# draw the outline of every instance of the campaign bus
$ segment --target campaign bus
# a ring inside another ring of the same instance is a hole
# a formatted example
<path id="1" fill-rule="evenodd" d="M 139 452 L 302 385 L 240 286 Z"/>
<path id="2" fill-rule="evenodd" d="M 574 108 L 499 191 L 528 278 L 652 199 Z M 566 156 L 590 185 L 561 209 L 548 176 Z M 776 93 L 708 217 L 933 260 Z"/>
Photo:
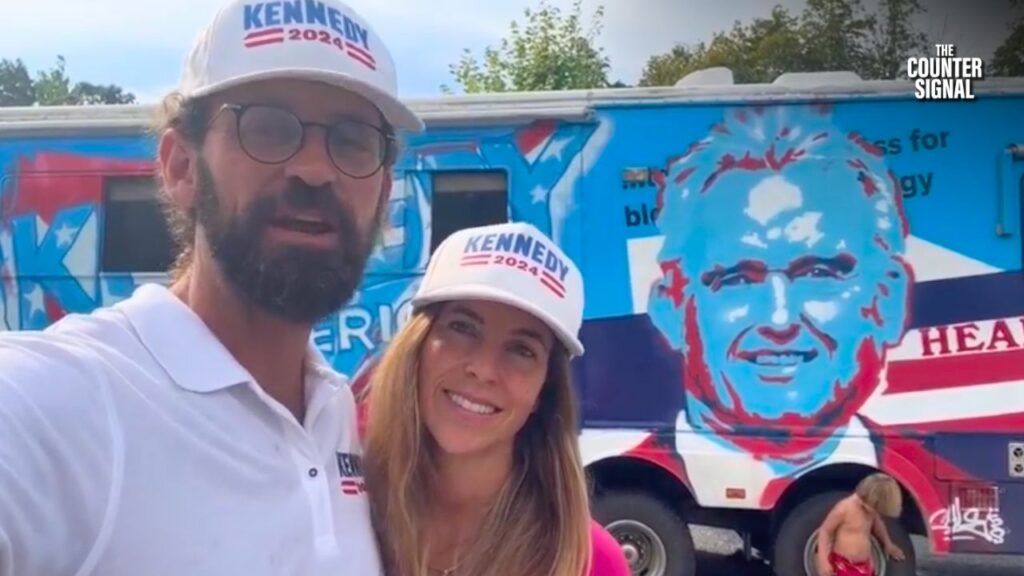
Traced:
<path id="1" fill-rule="evenodd" d="M 768 84 L 734 84 L 728 71 L 714 68 L 685 78 L 676 86 L 452 96 L 409 101 L 428 126 L 424 133 L 405 138 L 384 227 L 354 301 L 317 324 L 312 338 L 330 361 L 361 391 L 379 355 L 410 313 L 410 302 L 432 250 L 455 229 L 498 222 L 528 220 L 553 238 L 582 269 L 585 281 L 584 355 L 572 364 L 580 406 L 582 454 L 593 485 L 593 513 L 618 538 L 636 575 L 692 576 L 696 569 L 690 525 L 735 529 L 749 555 L 770 562 L 778 575 L 812 574 L 817 529 L 830 507 L 869 474 L 881 470 L 899 481 L 905 499 L 902 515 L 888 523 L 888 532 L 908 558 L 892 562 L 875 546 L 881 575 L 916 574 L 911 535 L 923 536 L 935 554 L 1024 554 L 1024 220 L 1024 80 L 989 78 L 973 83 L 970 100 L 919 100 L 910 81 L 863 81 L 848 73 L 785 74 Z M 166 282 L 175 251 L 160 205 L 150 105 L 0 108 L 0 330 L 41 330 L 62 317 L 114 304 L 145 282 Z M 548 262 L 513 243 L 497 243 L 508 265 L 542 269 Z"/>

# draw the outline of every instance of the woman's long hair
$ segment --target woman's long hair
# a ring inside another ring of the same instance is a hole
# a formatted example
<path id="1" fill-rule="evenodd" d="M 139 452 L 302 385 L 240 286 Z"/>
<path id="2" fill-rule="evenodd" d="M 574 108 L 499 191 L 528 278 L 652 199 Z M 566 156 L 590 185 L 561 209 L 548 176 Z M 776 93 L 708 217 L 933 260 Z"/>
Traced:
<path id="1" fill-rule="evenodd" d="M 589 568 L 590 552 L 588 490 L 579 452 L 576 409 L 570 379 L 569 355 L 563 347 L 555 346 L 536 410 L 515 439 L 515 461 L 511 474 L 484 521 L 477 539 L 458 565 L 457 574 L 472 576 L 583 576 Z M 387 346 L 365 395 L 368 405 L 364 473 L 369 492 L 372 514 L 387 572 L 391 576 L 427 576 L 429 560 L 427 517 L 432 466 L 429 434 L 420 415 L 418 378 L 420 350 L 437 316 L 436 307 L 417 312 Z"/>

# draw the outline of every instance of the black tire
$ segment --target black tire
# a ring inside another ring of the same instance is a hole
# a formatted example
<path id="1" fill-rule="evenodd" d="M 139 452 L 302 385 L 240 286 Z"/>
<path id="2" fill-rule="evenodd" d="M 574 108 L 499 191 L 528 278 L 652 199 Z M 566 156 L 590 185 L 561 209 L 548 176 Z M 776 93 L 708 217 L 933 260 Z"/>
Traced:
<path id="1" fill-rule="evenodd" d="M 844 492 L 828 492 L 811 497 L 795 507 L 783 521 L 776 536 L 773 547 L 773 571 L 778 576 L 818 576 L 816 570 L 808 571 L 805 559 L 808 552 L 816 549 L 816 531 L 833 506 L 842 498 L 849 494 Z M 875 576 L 916 576 L 916 557 L 912 541 L 906 529 L 896 520 L 886 519 L 887 531 L 894 544 L 901 548 L 905 556 L 904 560 L 898 562 L 884 557 L 880 543 L 875 542 L 876 560 L 881 568 Z"/>
<path id="2" fill-rule="evenodd" d="M 694 544 L 689 528 L 679 515 L 656 497 L 642 492 L 622 491 L 610 491 L 593 499 L 592 516 L 607 529 L 623 547 L 630 562 L 631 573 L 635 576 L 696 576 L 696 561 Z"/>

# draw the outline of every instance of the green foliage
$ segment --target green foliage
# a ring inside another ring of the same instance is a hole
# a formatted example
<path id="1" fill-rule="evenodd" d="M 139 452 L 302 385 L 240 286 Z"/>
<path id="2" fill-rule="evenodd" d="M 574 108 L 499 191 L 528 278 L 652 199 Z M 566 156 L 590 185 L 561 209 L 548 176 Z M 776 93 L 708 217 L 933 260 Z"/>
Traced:
<path id="1" fill-rule="evenodd" d="M 876 21 L 864 15 L 860 0 L 808 0 L 807 7 L 802 15 L 799 32 L 807 59 L 802 65 L 809 70 L 852 70 L 863 74 L 869 58 L 866 45 Z"/>
<path id="2" fill-rule="evenodd" d="M 0 106 L 63 105 L 126 104 L 135 102 L 135 96 L 114 85 L 99 85 L 86 82 L 73 83 L 66 72 L 66 62 L 63 56 L 58 56 L 56 65 L 51 69 L 38 71 L 34 79 L 22 60 L 0 60 Z"/>
<path id="3" fill-rule="evenodd" d="M 548 5 L 546 0 L 541 0 L 538 10 L 525 9 L 526 23 L 512 22 L 507 36 L 498 47 L 489 46 L 483 51 L 482 62 L 466 48 L 459 62 L 450 66 L 450 72 L 465 93 L 579 89 L 606 87 L 611 86 L 607 76 L 609 62 L 595 42 L 601 30 L 602 6 L 597 9 L 587 30 L 582 29 L 580 0 L 575 0 L 572 12 L 564 17 L 559 8 Z M 446 85 L 440 88 L 446 93 L 452 93 L 453 89 Z"/>
<path id="4" fill-rule="evenodd" d="M 642 86 L 656 86 L 671 85 L 687 74 L 705 66 L 707 48 L 704 43 L 700 43 L 695 46 L 689 46 L 682 44 L 676 44 L 668 53 L 652 56 L 648 60 L 642 76 L 638 84 Z"/>
<path id="5" fill-rule="evenodd" d="M 745 26 L 736 21 L 731 31 L 716 33 L 705 55 L 704 62 L 696 62 L 697 67 L 718 66 L 729 67 L 733 72 L 735 81 L 741 83 L 770 81 L 783 71 L 794 71 L 802 68 L 801 59 L 806 57 L 804 44 L 798 25 L 798 19 L 777 5 L 769 18 L 756 18 Z"/>
<path id="6" fill-rule="evenodd" d="M 1018 14 L 1017 18 L 1010 24 L 1010 33 L 1003 43 L 995 50 L 987 75 L 1006 76 L 1024 76 L 1024 14 Z M 1010 0 L 1011 7 L 1015 9 L 1024 8 L 1024 0 Z"/>
<path id="7" fill-rule="evenodd" d="M 864 55 L 866 59 L 861 74 L 868 78 L 890 79 L 905 77 L 907 59 L 912 56 L 929 55 L 932 51 L 932 46 L 924 33 L 918 30 L 912 25 L 911 20 L 916 14 L 923 14 L 925 10 L 918 0 L 881 0 L 877 20 L 873 23 Z"/>
<path id="8" fill-rule="evenodd" d="M 0 106 L 22 106 L 29 105 L 35 102 L 35 92 L 33 80 L 24 64 L 20 59 L 12 61 L 4 59 L 0 61 Z"/>
<path id="9" fill-rule="evenodd" d="M 755 18 L 746 23 L 736 22 L 731 30 L 715 33 L 708 44 L 701 43 L 694 46 L 677 45 L 669 53 L 650 57 L 639 84 L 650 86 L 671 85 L 690 72 L 713 66 L 724 66 L 731 69 L 737 83 L 770 82 L 784 72 L 807 72 L 827 70 L 852 70 L 867 79 L 894 78 L 899 76 L 908 56 L 927 53 L 928 47 L 925 35 L 913 27 L 912 17 L 924 11 L 919 0 L 880 0 L 878 11 L 873 14 L 867 13 L 859 0 L 808 0 L 803 12 L 796 16 L 777 5 L 768 18 Z"/>

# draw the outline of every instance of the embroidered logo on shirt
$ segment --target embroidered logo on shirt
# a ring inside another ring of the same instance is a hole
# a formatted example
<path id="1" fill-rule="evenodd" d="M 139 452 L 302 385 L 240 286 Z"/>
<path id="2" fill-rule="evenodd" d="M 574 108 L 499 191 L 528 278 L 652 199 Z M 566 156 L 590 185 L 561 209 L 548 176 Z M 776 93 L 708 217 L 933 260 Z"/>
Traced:
<path id="1" fill-rule="evenodd" d="M 339 472 L 341 479 L 341 489 L 344 494 L 353 496 L 361 494 L 365 492 L 365 485 L 362 474 L 361 467 L 361 459 L 358 454 L 354 454 L 338 452 L 336 455 Z"/>

